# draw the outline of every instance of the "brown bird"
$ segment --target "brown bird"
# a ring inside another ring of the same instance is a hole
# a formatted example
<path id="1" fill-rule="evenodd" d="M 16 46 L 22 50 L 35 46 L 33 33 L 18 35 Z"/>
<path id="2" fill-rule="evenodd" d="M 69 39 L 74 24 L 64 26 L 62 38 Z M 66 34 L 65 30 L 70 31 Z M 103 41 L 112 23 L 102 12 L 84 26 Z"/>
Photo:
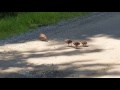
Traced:
<path id="1" fill-rule="evenodd" d="M 77 47 L 81 44 L 78 42 L 74 42 L 73 44 L 74 44 L 76 48 L 77 50 Z"/>
<path id="2" fill-rule="evenodd" d="M 87 46 L 87 41 L 83 40 L 79 42 L 81 42 L 83 46 L 83 47 Z"/>
<path id="3" fill-rule="evenodd" d="M 45 34 L 41 33 L 40 32 L 39 37 L 42 41 L 47 41 L 47 38 Z"/>
<path id="4" fill-rule="evenodd" d="M 70 43 L 72 47 L 72 40 L 68 39 L 66 39 L 65 42 L 66 43 L 68 44 L 68 47 Z"/>

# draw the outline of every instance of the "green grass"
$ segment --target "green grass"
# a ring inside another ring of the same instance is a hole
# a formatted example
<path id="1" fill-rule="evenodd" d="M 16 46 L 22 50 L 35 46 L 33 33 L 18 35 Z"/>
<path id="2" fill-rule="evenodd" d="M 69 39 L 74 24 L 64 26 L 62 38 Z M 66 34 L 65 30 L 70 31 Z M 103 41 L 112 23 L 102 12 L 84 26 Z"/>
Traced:
<path id="1" fill-rule="evenodd" d="M 48 25 L 55 24 L 61 20 L 63 20 L 71 18 L 78 16 L 84 15 L 88 13 L 86 12 L 19 12 L 17 16 L 15 17 L 8 17 L 1 19 L 0 20 L 0 40 L 3 39 L 5 39 L 14 35 L 17 35 L 28 31 L 32 28 L 34 30 L 33 28 L 36 28 L 38 26 Z"/>

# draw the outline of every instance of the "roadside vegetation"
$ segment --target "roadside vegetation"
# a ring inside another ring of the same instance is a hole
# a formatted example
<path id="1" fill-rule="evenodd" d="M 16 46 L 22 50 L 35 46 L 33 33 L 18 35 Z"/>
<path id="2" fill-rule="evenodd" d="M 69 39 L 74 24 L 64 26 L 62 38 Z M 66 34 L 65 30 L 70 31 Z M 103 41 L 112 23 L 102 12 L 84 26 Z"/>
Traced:
<path id="1" fill-rule="evenodd" d="M 14 35 L 16 35 L 27 32 L 28 31 L 31 29 L 35 30 L 36 27 L 39 27 L 47 25 L 55 24 L 61 20 L 64 20 L 72 18 L 79 16 L 81 16 L 86 14 L 89 12 L 1 12 L 0 15 L 0 40 L 3 39 L 5 39 Z"/>

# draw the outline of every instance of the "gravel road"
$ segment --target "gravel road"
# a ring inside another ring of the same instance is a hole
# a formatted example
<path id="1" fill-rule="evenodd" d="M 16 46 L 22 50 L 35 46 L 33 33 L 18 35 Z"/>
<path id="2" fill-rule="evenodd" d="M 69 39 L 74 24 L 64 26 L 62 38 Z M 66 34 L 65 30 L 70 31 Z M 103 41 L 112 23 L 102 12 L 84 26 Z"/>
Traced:
<path id="1" fill-rule="evenodd" d="M 118 12 L 93 12 L 92 14 L 81 17 L 77 17 L 73 19 L 69 20 L 65 20 L 58 23 L 57 25 L 45 26 L 38 28 L 34 31 L 30 31 L 26 33 L 20 35 L 14 36 L 5 40 L 0 40 L 0 78 L 120 78 L 120 24 L 120 13 Z M 64 43 L 64 40 L 68 38 L 73 40 L 74 41 L 79 41 L 84 39 L 88 41 L 88 47 L 82 47 L 82 45 L 80 45 L 78 49 L 75 49 L 73 45 L 73 47 L 67 47 L 67 44 Z M 40 41 L 39 38 L 39 33 L 41 32 L 46 34 L 48 38 L 48 42 Z"/>

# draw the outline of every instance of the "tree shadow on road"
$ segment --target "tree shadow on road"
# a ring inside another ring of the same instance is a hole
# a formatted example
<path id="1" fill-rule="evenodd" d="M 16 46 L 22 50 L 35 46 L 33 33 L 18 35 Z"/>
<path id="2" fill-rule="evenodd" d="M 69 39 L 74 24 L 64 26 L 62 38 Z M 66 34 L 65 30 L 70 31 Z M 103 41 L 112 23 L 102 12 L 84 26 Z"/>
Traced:
<path id="1" fill-rule="evenodd" d="M 77 55 L 86 55 L 90 53 L 98 52 L 98 53 L 103 51 L 105 50 L 95 49 L 93 50 L 85 50 L 87 51 L 74 50 L 70 52 L 54 53 L 50 53 L 52 52 L 48 50 L 38 51 L 29 51 L 23 52 L 15 51 L 0 53 L 1 54 L 0 59 L 0 77 L 3 78 L 67 78 L 71 77 L 75 78 L 79 77 L 80 78 L 99 77 L 97 76 L 111 75 L 109 76 L 115 75 L 119 76 L 120 75 L 119 72 L 106 72 L 114 68 L 114 66 L 119 66 L 119 64 L 109 64 L 109 66 L 106 64 L 98 63 L 94 63 L 95 60 L 90 60 L 92 59 L 86 60 L 81 60 L 81 59 L 70 61 L 66 62 L 55 64 L 54 63 L 54 62 L 50 64 L 42 64 L 40 63 L 43 59 L 44 61 L 47 60 L 43 58 L 47 58 L 52 57 L 65 56 L 69 56 L 71 57 Z M 34 59 L 32 58 L 37 58 L 33 60 L 35 60 L 35 63 L 29 62 L 29 59 Z M 42 52 L 44 54 L 39 54 Z M 28 53 L 26 56 L 25 53 Z M 57 49 L 59 49 L 58 47 Z M 97 67 L 99 68 L 96 68 Z"/>
<path id="2" fill-rule="evenodd" d="M 17 60 L 15 59 L 19 57 L 14 57 L 14 59 L 10 60 L 0 60 L 0 69 L 1 73 L 0 74 L 1 78 L 72 78 L 89 78 L 100 77 L 108 75 L 112 77 L 113 76 L 120 76 L 120 72 L 115 71 L 111 71 L 109 70 L 113 70 L 115 66 L 119 66 L 119 64 L 109 64 L 95 63 L 91 63 L 95 61 L 93 60 L 75 60 L 71 62 L 64 63 L 58 64 L 43 64 L 37 65 L 26 62 L 27 59 L 21 56 L 20 59 Z M 30 68 L 32 69 L 29 69 Z"/>
<path id="3" fill-rule="evenodd" d="M 49 78 L 56 78 L 63 77 L 61 78 L 68 77 L 85 77 L 83 78 L 92 77 L 101 77 L 106 75 L 113 76 L 115 75 L 119 77 L 120 73 L 116 71 L 114 71 L 108 72 L 113 69 L 114 69 L 115 66 L 119 66 L 119 64 L 111 64 L 108 66 L 107 64 L 99 63 L 100 64 L 92 62 L 95 61 L 90 59 L 88 60 L 83 60 L 79 59 L 75 61 L 73 57 L 73 61 L 74 62 L 66 62 L 53 65 L 51 64 L 42 64 L 43 60 L 47 62 L 49 58 L 64 56 L 71 57 L 78 55 L 81 56 L 87 56 L 88 54 L 104 52 L 105 50 L 97 46 L 93 46 L 88 43 L 91 47 L 95 47 L 91 49 L 86 47 L 85 48 L 87 49 L 83 49 L 80 45 L 80 49 L 75 49 L 74 46 L 72 50 L 71 51 L 71 47 L 66 47 L 68 46 L 64 43 L 64 39 L 68 38 L 74 40 L 80 40 L 84 39 L 91 43 L 91 42 L 95 42 L 96 38 L 99 38 L 104 37 L 110 39 L 119 40 L 120 36 L 120 32 L 119 28 L 120 28 L 119 22 L 120 20 L 118 20 L 116 22 L 108 22 L 112 20 L 112 18 L 108 20 L 108 16 L 105 20 L 98 18 L 99 19 L 94 21 L 94 18 L 88 19 L 88 21 L 83 19 L 82 26 L 80 21 L 75 21 L 75 24 L 71 23 L 65 24 L 67 25 L 57 26 L 49 26 L 43 27 L 34 32 L 30 32 L 25 34 L 21 37 L 22 36 L 17 36 L 11 39 L 7 39 L 4 43 L 4 39 L 3 41 L 1 41 L 0 45 L 1 47 L 7 45 L 18 44 L 35 41 L 40 41 L 38 36 L 40 32 L 44 33 L 48 36 L 50 43 L 46 44 L 46 46 L 50 46 L 54 48 L 50 49 L 48 49 L 48 48 L 40 50 L 39 49 L 38 51 L 36 46 L 36 50 L 28 50 L 23 52 L 18 50 L 12 50 L 8 52 L 7 51 L 3 52 L 0 52 L 0 77 L 15 77 L 14 75 L 18 76 L 19 77 L 29 77 L 36 78 L 34 77 Z M 116 14 L 111 14 L 110 18 L 111 17 L 115 16 L 119 19 L 120 19 L 119 16 L 116 12 Z M 76 66 L 74 63 L 78 62 L 80 66 Z M 34 59 L 34 61 L 29 62 L 31 61 L 29 60 Z M 104 67 L 102 68 L 95 68 L 97 67 Z M 24 76 L 19 76 L 19 75 L 23 75 Z M 85 63 L 83 66 L 83 62 Z M 66 66 L 63 68 L 61 67 Z M 76 75 L 76 76 L 73 75 L 77 74 Z M 39 62 L 38 64 L 36 63 Z"/>

